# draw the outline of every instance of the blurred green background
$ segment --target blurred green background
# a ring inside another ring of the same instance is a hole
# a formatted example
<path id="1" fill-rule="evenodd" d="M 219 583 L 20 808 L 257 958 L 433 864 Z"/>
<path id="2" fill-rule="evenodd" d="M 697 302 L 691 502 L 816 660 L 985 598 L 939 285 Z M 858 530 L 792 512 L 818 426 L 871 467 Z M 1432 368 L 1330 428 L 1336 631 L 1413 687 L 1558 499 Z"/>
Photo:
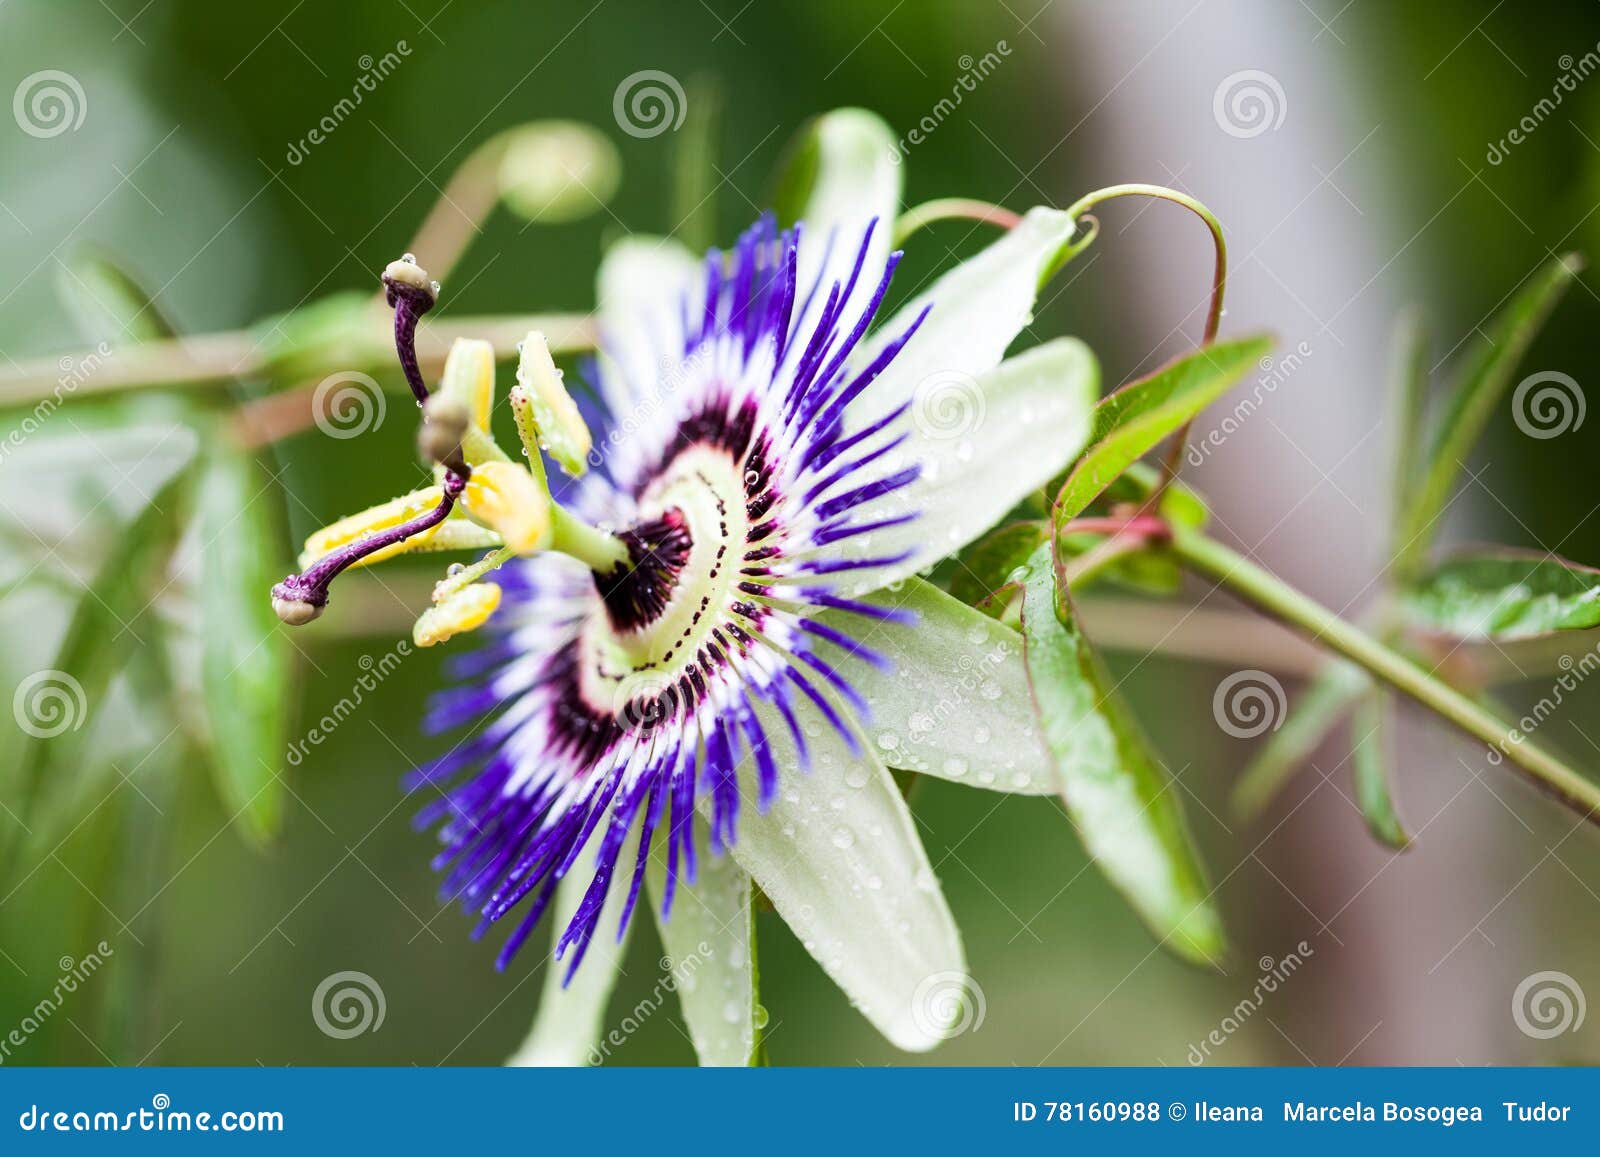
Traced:
<path id="1" fill-rule="evenodd" d="M 494 132 L 535 118 L 579 119 L 616 141 L 623 179 L 607 210 L 562 227 L 495 214 L 448 281 L 437 318 L 588 309 L 597 257 L 612 236 L 673 229 L 673 133 L 642 139 L 620 131 L 611 111 L 619 82 L 645 68 L 670 72 L 697 101 L 719 92 L 713 231 L 726 242 L 764 206 L 784 144 L 810 115 L 842 105 L 867 105 L 904 132 L 949 95 L 973 58 L 1006 44 L 1004 62 L 907 154 L 907 203 L 960 194 L 1024 208 L 1125 179 L 1173 183 L 1212 204 L 1232 234 L 1236 276 L 1225 332 L 1264 326 L 1315 348 L 1310 366 L 1194 477 L 1238 540 L 1336 606 L 1360 612 L 1385 530 L 1384 347 L 1395 308 L 1418 300 L 1435 321 L 1441 364 L 1552 251 L 1600 249 L 1600 80 L 1585 79 L 1498 165 L 1486 154 L 1600 38 L 1600 12 L 1571 4 L 1186 3 L 588 3 L 437 0 L 224 6 L 197 0 L 11 0 L 0 9 L 0 77 L 9 91 L 44 68 L 74 76 L 87 101 L 81 126 L 48 138 L 0 130 L 0 227 L 9 282 L 0 298 L 0 370 L 74 354 L 85 342 L 62 291 L 64 264 L 88 246 L 116 256 L 184 334 L 236 329 L 340 290 L 372 291 L 381 267 L 404 249 L 457 164 Z M 761 920 L 761 972 L 774 1064 L 1185 1064 L 1274 961 L 1309 943 L 1303 968 L 1211 1052 L 1211 1063 L 1558 1062 L 1596 1057 L 1594 1027 L 1542 1041 L 1518 1030 L 1509 1008 L 1522 976 L 1558 969 L 1600 994 L 1600 855 L 1587 832 L 1426 720 L 1401 736 L 1400 793 L 1420 842 L 1399 859 L 1371 844 L 1349 800 L 1344 751 L 1331 744 L 1268 819 L 1246 829 L 1225 815 L 1224 795 L 1251 748 L 1213 724 L 1210 696 L 1228 667 L 1117 652 L 1112 661 L 1181 785 L 1238 950 L 1224 973 L 1201 973 L 1166 957 L 1086 860 L 1058 805 L 926 783 L 915 808 L 986 998 L 982 1025 L 925 1058 L 897 1055 L 851 1010 L 775 916 Z M 443 675 L 434 651 L 412 655 L 327 742 L 288 770 L 282 834 L 263 849 L 240 837 L 191 747 L 126 711 L 54 775 L 52 824 L 24 840 L 0 883 L 0 1037 L 52 989 L 62 964 L 107 940 L 111 964 L 7 1056 L 7 1063 L 499 1064 L 527 1030 L 545 967 L 539 940 L 503 975 L 491 968 L 498 937 L 473 945 L 465 916 L 436 902 L 430 837 L 411 831 L 398 777 L 444 747 L 414 724 Z M 1031 332 L 1081 334 L 1100 354 L 1108 387 L 1181 350 L 1198 335 L 1209 259 L 1200 231 L 1168 206 L 1107 208 L 1100 241 L 1043 308 Z M 159 453 L 66 494 L 46 462 L 58 442 L 123 419 L 117 409 L 75 397 L 0 472 L 6 528 L 5 688 L 52 661 L 71 607 L 72 583 L 9 585 L 40 567 L 69 576 L 98 559 L 114 494 Z M 1494 538 L 1600 563 L 1593 466 L 1600 421 L 1547 441 L 1522 436 L 1504 414 L 1452 513 L 1454 537 Z M 273 447 L 290 541 L 407 485 L 413 431 L 398 395 L 387 423 L 354 441 L 303 432 Z M 293 738 L 339 700 L 405 630 L 393 615 L 367 635 L 327 622 L 295 638 Z M 344 969 L 374 976 L 388 1002 L 382 1030 L 343 1041 L 319 1032 L 308 1008 L 319 980 Z M 1525 363 L 1588 381 L 1600 302 L 1586 274 Z M 1224 77 L 1252 68 L 1278 80 L 1287 106 L 1281 125 L 1248 140 L 1219 130 L 1212 99 Z M 323 142 L 294 164 L 287 155 L 367 67 L 403 41 L 409 54 Z M 616 1063 L 692 1064 L 693 1053 L 669 1006 L 616 1051 Z M 897 282 L 900 296 L 982 240 L 963 225 L 920 234 Z M 614 1006 L 618 1018 L 656 986 L 654 930 L 640 920 Z M 1600 762 L 1582 727 L 1591 696 L 1565 707 L 1556 740 L 1588 768 Z M 12 795 L 22 734 L 6 734 L 0 789 Z M 60 539 L 16 528 L 49 507 Z M 395 565 L 395 591 L 426 590 Z M 1510 693 L 1537 699 L 1546 678 Z"/>

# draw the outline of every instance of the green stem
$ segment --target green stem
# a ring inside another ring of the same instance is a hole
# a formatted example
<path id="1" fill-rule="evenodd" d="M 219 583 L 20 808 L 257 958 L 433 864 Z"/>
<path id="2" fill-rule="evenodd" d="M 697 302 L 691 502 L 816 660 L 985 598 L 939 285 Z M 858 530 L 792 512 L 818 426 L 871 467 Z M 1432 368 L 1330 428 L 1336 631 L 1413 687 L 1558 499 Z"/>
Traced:
<path id="1" fill-rule="evenodd" d="M 926 202 L 906 211 L 895 223 L 892 242 L 897 247 L 922 228 L 937 221 L 953 219 L 975 220 L 1007 229 L 1014 228 L 1021 220 L 1020 215 L 1003 207 L 979 200 L 962 198 L 943 198 Z"/>
<path id="2" fill-rule="evenodd" d="M 1165 200 L 1180 205 L 1198 216 L 1206 225 L 1212 236 L 1215 254 L 1211 304 L 1201 345 L 1210 344 L 1216 337 L 1222 316 L 1227 267 L 1227 249 L 1222 227 L 1214 215 L 1204 204 L 1192 197 L 1164 186 L 1135 183 L 1112 185 L 1086 194 L 1065 211 L 1075 219 L 1105 201 L 1128 196 L 1142 196 Z"/>
<path id="3" fill-rule="evenodd" d="M 1558 759 L 1527 742 L 1524 735 L 1460 692 L 1220 542 L 1187 528 L 1173 527 L 1170 549 L 1190 568 L 1213 579 L 1237 595 L 1360 666 L 1490 746 L 1491 762 L 1512 761 L 1536 784 L 1593 822 L 1600 820 L 1600 788 Z"/>
<path id="4" fill-rule="evenodd" d="M 517 553 L 509 547 L 502 546 L 486 554 L 483 558 L 440 581 L 435 588 L 434 603 L 442 602 L 444 598 L 461 590 L 502 565 Z"/>
<path id="5" fill-rule="evenodd" d="M 1210 307 L 1201 341 L 1201 347 L 1211 344 L 1217 336 L 1223 311 L 1227 272 L 1227 249 L 1222 227 L 1215 216 L 1203 203 L 1188 195 L 1163 186 L 1135 183 L 1112 185 L 1086 194 L 1065 211 L 1076 220 L 1092 208 L 1108 200 L 1130 196 L 1152 197 L 1180 205 L 1199 217 L 1211 234 L 1215 253 Z M 1176 476 L 1181 465 L 1190 425 L 1186 421 L 1175 434 L 1163 463 L 1163 477 L 1146 508 L 1153 510 L 1167 484 Z"/>
<path id="6" fill-rule="evenodd" d="M 1153 538 L 1165 537 L 1166 532 L 1165 523 L 1158 535 L 1124 525 L 1081 555 L 1067 562 L 1058 545 L 1053 555 L 1056 562 L 1058 588 L 1070 590 L 1084 585 L 1120 559 L 1148 548 Z"/>
<path id="7" fill-rule="evenodd" d="M 417 231 L 408 249 L 436 281 L 447 282 L 457 263 L 498 204 L 501 196 L 499 169 L 511 138 L 511 131 L 496 134 L 476 147 L 457 167 Z"/>
<path id="8" fill-rule="evenodd" d="M 88 349 L 66 358 L 51 357 L 31 360 L 0 369 L 0 406 L 31 404 L 48 398 L 56 402 L 116 391 L 232 383 L 241 377 L 282 373 L 272 362 L 272 344 L 255 331 L 240 330 L 143 343 L 118 349 L 105 358 Z M 428 367 L 440 366 L 456 337 L 474 337 L 492 342 L 498 359 L 514 358 L 517 344 L 532 328 L 544 331 L 553 354 L 593 350 L 598 336 L 593 318 L 578 314 L 460 316 L 437 321 L 418 334 L 418 359 Z M 393 364 L 392 321 L 375 314 L 369 328 L 354 337 L 348 346 L 332 347 L 296 363 L 296 371 L 309 380 L 295 395 L 310 425 L 309 401 L 319 377 L 347 370 L 382 371 Z M 93 367 L 76 382 L 62 374 L 62 364 L 70 360 L 73 365 Z M 287 390 L 260 399 L 262 403 L 288 395 Z"/>

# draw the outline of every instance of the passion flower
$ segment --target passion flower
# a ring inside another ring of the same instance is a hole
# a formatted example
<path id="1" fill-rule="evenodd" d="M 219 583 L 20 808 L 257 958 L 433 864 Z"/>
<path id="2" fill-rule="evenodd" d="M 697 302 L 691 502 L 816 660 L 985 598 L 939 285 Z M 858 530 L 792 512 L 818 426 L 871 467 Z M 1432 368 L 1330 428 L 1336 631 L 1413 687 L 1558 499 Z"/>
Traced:
<path id="1" fill-rule="evenodd" d="M 438 485 L 336 524 L 273 595 L 290 622 L 327 603 L 328 585 L 343 568 L 407 549 L 499 548 L 442 583 L 415 636 L 424 646 L 486 622 L 494 641 L 455 666 L 464 683 L 437 698 L 429 728 L 467 730 L 452 751 L 411 777 L 411 790 L 433 794 L 417 821 L 438 831 L 445 892 L 479 916 L 478 933 L 509 920 L 500 966 L 509 962 L 553 903 L 562 914 L 554 951 L 571 983 L 602 925 L 620 941 L 647 879 L 670 948 L 687 923 L 727 968 L 748 967 L 748 914 L 752 880 L 856 1004 L 895 1044 L 931 1048 L 960 1010 L 928 984 L 965 982 L 962 942 L 888 764 L 996 790 L 1048 793 L 1054 785 L 1035 725 L 1014 633 L 914 577 L 976 538 L 1064 468 L 1086 442 L 1098 372 L 1081 343 L 1059 339 L 1001 361 L 1030 317 L 1038 288 L 1071 250 L 1073 218 L 1041 208 L 877 325 L 900 255 L 888 251 L 899 187 L 885 151 L 866 182 L 823 171 L 794 227 L 763 217 L 730 250 L 695 258 L 669 240 L 626 238 L 610 252 L 599 275 L 600 341 L 587 400 L 569 394 L 539 335 L 529 335 L 510 400 L 527 458 L 506 456 L 487 433 L 493 377 L 485 347 L 463 342 L 450 355 L 438 405 L 417 374 L 411 333 L 434 288 L 401 264 L 388 272 L 402 366 L 437 430 L 420 441 L 437 464 Z M 821 146 L 839 156 L 878 146 L 873 122 L 838 113 L 823 122 Z M 593 1006 L 610 988 L 617 953 L 608 949 L 598 975 L 545 997 Z M 553 488 L 544 452 L 570 476 Z"/>

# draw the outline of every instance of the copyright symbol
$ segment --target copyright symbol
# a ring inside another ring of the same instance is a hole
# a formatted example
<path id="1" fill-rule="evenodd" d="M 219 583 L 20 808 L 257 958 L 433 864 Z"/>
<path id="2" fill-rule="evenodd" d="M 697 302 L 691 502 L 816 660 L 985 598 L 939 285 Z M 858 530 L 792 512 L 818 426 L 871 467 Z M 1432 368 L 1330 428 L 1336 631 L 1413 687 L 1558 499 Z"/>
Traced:
<path id="1" fill-rule="evenodd" d="M 1184 1104 L 1177 1102 L 1173 1102 L 1168 1108 L 1169 1118 L 1174 1121 L 1183 1121 L 1186 1115 L 1186 1110 Z"/>

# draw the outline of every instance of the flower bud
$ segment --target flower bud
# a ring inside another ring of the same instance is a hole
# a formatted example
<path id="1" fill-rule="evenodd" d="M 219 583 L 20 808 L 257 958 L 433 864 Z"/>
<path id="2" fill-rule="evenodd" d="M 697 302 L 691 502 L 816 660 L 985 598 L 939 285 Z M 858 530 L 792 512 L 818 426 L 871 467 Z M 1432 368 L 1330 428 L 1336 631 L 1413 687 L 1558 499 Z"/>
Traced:
<path id="1" fill-rule="evenodd" d="M 570 121 L 542 121 L 510 131 L 498 174 L 501 196 L 512 211 L 530 220 L 553 225 L 576 220 L 595 212 L 611 199 L 620 181 L 621 163 L 615 147 L 607 137 L 588 125 Z"/>

